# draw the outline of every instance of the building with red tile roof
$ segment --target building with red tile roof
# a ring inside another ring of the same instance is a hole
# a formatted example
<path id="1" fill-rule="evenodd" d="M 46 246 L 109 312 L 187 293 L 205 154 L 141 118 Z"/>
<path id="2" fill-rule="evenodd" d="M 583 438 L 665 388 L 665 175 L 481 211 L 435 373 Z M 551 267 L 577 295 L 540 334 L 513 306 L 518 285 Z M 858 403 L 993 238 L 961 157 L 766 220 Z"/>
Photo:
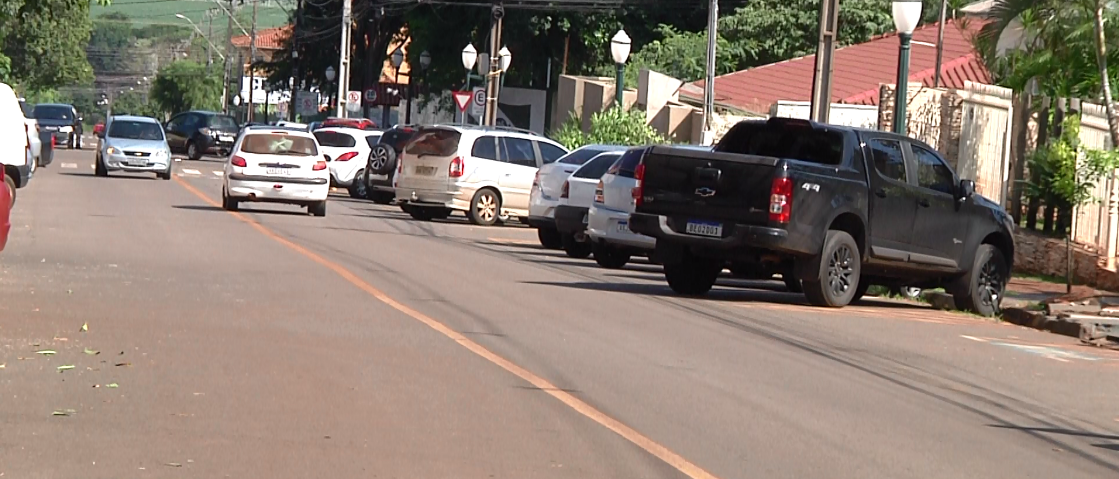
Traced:
<path id="1" fill-rule="evenodd" d="M 719 76 L 715 79 L 715 102 L 720 105 L 765 115 L 778 100 L 810 101 L 815 64 L 815 54 Z M 834 54 L 832 101 L 838 103 L 873 105 L 878 103 L 880 85 L 896 83 L 898 52 L 898 37 L 892 33 L 877 37 L 867 42 L 837 49 Z M 948 20 L 945 26 L 941 87 L 962 88 L 965 81 L 990 83 L 991 76 L 973 45 L 972 39 L 983 23 L 976 19 Z M 909 82 L 930 86 L 934 85 L 938 23 L 932 23 L 917 28 L 913 34 Z M 681 96 L 702 100 L 704 81 L 700 80 L 681 89 Z"/>

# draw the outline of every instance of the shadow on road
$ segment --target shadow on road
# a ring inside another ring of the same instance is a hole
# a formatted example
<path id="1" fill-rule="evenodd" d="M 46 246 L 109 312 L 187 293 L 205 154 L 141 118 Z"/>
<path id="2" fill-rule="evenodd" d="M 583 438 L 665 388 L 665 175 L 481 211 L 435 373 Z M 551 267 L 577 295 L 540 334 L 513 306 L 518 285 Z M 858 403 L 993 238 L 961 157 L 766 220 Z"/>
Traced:
<path id="1" fill-rule="evenodd" d="M 67 176 L 90 178 L 100 180 L 138 180 L 142 179 L 151 180 L 159 180 L 159 178 L 153 175 L 149 176 L 139 176 L 145 173 L 127 174 L 128 173 L 112 174 L 106 177 L 98 177 L 93 173 L 65 172 L 60 171 L 56 174 Z"/>
<path id="2" fill-rule="evenodd" d="M 237 212 L 247 214 L 263 214 L 286 215 L 305 216 L 308 214 L 304 211 L 279 210 L 271 209 L 246 209 L 243 207 Z M 172 208 L 186 210 L 202 211 L 225 212 L 223 208 L 207 205 L 173 205 Z"/>

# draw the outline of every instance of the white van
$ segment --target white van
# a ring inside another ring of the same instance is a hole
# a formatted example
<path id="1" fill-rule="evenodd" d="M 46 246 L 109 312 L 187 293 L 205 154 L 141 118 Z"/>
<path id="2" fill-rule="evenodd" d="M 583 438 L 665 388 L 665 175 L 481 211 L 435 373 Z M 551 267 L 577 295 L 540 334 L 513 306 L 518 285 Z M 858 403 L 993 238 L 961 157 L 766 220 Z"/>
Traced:
<path id="1" fill-rule="evenodd" d="M 24 114 L 14 90 L 8 84 L 0 83 L 0 163 L 5 170 L 4 180 L 7 184 L 14 205 L 17 188 L 22 188 L 29 182 L 32 171 L 30 149 Z"/>

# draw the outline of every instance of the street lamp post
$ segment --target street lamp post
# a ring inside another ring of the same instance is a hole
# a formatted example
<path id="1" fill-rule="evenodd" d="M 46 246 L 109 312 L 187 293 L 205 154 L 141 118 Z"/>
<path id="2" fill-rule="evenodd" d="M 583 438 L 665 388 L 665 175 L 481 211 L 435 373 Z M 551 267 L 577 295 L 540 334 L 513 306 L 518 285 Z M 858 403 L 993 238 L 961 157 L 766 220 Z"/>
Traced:
<path id="1" fill-rule="evenodd" d="M 466 76 L 465 91 L 470 91 L 470 78 L 472 69 L 473 69 L 478 58 L 478 52 L 472 44 L 468 44 L 462 51 L 461 56 L 462 64 L 466 71 Z M 461 115 L 462 117 L 462 123 L 466 124 L 466 113 L 464 110 Z"/>
<path id="2" fill-rule="evenodd" d="M 399 92 L 398 86 L 400 69 L 404 61 L 404 54 L 401 48 L 397 48 L 391 55 L 391 62 L 394 68 L 395 73 L 394 86 Z M 390 122 L 391 117 L 388 105 L 386 104 L 383 110 L 383 114 L 382 123 L 386 125 Z M 411 85 L 411 72 L 409 72 L 409 89 Z"/>
<path id="3" fill-rule="evenodd" d="M 631 40 L 624 30 L 618 31 L 611 40 L 610 47 L 612 57 L 616 65 L 616 80 L 615 103 L 617 107 L 624 108 L 624 86 L 625 64 L 630 53 L 631 45 Z"/>
<path id="4" fill-rule="evenodd" d="M 331 90 L 333 90 L 333 82 L 336 76 L 336 72 L 333 66 L 328 66 L 325 71 L 325 75 L 328 85 L 331 86 Z M 328 102 L 328 106 L 333 106 L 334 102 L 331 96 L 331 92 L 329 89 L 327 95 Z"/>
<path id="5" fill-rule="evenodd" d="M 899 51 L 898 70 L 895 91 L 895 99 L 893 123 L 893 131 L 898 134 L 906 135 L 907 131 L 907 118 L 906 114 L 910 53 L 910 46 L 912 38 L 912 34 L 920 20 L 922 9 L 922 2 L 918 0 L 909 0 L 907 1 L 893 1 L 892 6 L 892 12 L 895 25 L 899 38 Z"/>
<path id="6" fill-rule="evenodd" d="M 421 80 L 421 84 L 426 88 L 426 72 L 431 62 L 431 57 L 428 51 L 424 50 L 419 57 L 419 63 L 423 77 Z M 414 94 L 411 71 L 409 77 L 408 100 L 406 118 L 405 124 L 411 124 L 412 101 Z"/>

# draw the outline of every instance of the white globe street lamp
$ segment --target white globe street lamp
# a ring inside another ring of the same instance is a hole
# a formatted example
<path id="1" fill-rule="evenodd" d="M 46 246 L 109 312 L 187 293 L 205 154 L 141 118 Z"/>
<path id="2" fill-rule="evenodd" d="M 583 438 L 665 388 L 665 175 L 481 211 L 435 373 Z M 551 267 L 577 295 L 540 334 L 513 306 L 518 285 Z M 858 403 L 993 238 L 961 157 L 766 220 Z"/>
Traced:
<path id="1" fill-rule="evenodd" d="M 910 46 L 913 33 L 921 18 L 922 4 L 921 0 L 907 0 L 905 1 L 893 1 L 892 6 L 892 12 L 895 25 L 899 38 L 899 51 L 898 70 L 895 88 L 895 100 L 893 122 L 893 131 L 898 134 L 907 134 L 907 121 L 906 110 L 910 56 Z"/>
<path id="2" fill-rule="evenodd" d="M 612 38 L 610 44 L 611 55 L 616 65 L 616 83 L 615 102 L 617 107 L 621 108 L 624 104 L 624 86 L 625 64 L 630 53 L 632 43 L 630 38 L 623 29 L 618 31 Z"/>
<path id="3" fill-rule="evenodd" d="M 507 47 L 502 47 L 498 54 L 500 61 L 500 65 L 499 67 L 502 73 L 508 72 L 507 71 L 510 66 L 512 56 Z"/>

